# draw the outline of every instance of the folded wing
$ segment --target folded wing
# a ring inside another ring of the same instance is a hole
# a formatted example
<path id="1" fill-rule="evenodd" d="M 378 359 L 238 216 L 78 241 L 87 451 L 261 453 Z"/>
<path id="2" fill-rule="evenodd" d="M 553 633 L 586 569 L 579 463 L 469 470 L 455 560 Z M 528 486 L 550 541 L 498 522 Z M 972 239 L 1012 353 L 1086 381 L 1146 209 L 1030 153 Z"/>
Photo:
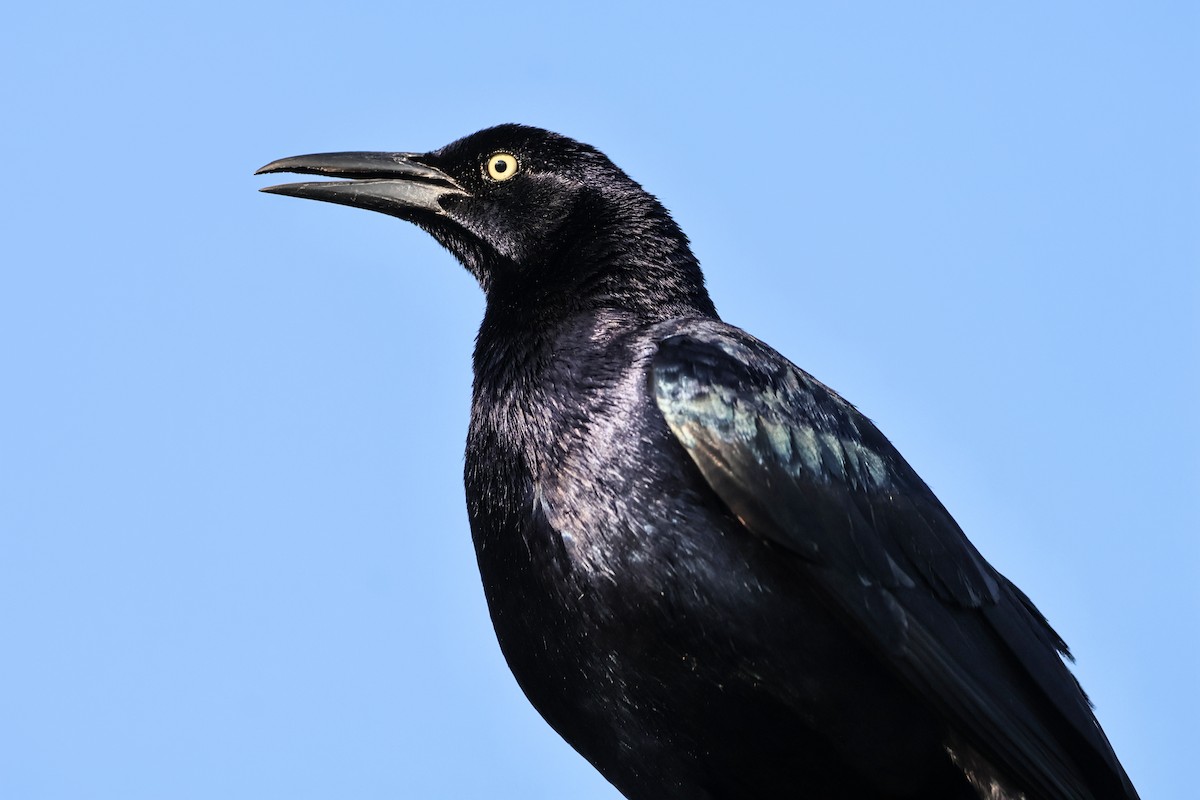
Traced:
<path id="1" fill-rule="evenodd" d="M 937 498 L 872 423 L 839 396 L 750 335 L 719 323 L 698 321 L 662 341 L 652 364 L 652 389 L 668 425 L 718 495 L 749 531 L 795 554 L 835 611 L 922 697 L 946 718 L 958 748 L 964 744 L 1031 799 L 1137 798 L 1092 712 L 1086 697 L 1061 659 L 1067 648 L 1030 601 L 981 557 Z"/>

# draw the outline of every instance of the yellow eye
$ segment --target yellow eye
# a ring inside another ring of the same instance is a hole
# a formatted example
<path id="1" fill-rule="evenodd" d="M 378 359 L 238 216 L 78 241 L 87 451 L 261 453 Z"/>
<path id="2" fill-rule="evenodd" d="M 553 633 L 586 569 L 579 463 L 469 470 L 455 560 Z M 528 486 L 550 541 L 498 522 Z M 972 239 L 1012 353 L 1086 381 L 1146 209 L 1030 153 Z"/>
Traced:
<path id="1" fill-rule="evenodd" d="M 515 175 L 518 170 L 518 163 L 514 155 L 506 153 L 498 153 L 493 155 L 489 158 L 486 166 L 486 170 L 489 177 L 496 181 L 502 181 L 507 180 Z"/>

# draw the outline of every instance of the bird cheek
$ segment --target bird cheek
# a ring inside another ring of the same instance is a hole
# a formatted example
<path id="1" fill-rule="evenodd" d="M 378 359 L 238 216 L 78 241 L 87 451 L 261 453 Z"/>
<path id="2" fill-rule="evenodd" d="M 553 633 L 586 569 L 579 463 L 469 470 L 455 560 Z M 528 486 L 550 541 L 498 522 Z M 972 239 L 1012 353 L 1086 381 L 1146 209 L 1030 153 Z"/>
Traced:
<path id="1" fill-rule="evenodd" d="M 511 226 L 489 217 L 474 217 L 466 219 L 460 224 L 485 247 L 490 247 L 496 254 L 499 259 L 508 261 L 519 262 L 526 250 L 523 240 Z"/>

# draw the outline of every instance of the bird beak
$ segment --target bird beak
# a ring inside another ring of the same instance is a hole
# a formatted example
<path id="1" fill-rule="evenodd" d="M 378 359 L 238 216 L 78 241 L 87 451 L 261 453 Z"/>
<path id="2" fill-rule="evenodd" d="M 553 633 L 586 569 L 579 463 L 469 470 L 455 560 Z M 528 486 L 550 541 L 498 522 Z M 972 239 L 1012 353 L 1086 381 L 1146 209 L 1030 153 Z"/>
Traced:
<path id="1" fill-rule="evenodd" d="M 312 174 L 349 180 L 294 183 L 264 187 L 259 191 L 347 205 L 409 219 L 414 211 L 445 213 L 439 200 L 450 195 L 470 195 L 468 191 L 446 172 L 421 162 L 419 153 L 343 152 L 297 156 L 274 161 L 257 170 L 255 174 L 276 173 Z"/>

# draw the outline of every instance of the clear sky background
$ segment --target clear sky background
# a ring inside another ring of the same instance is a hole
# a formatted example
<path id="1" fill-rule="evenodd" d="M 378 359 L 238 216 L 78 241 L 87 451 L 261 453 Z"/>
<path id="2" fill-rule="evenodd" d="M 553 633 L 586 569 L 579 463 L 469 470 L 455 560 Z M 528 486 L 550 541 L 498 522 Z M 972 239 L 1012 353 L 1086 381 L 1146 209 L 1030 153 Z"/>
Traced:
<path id="1" fill-rule="evenodd" d="M 1076 650 L 1079 674 L 1116 749 L 1146 799 L 1194 797 L 1200 702 L 1200 23 L 1195 3 L 634 4 L 215 3 L 16 3 L 0 29 L 3 254 L 0 258 L 0 797 L 136 800 L 366 798 L 616 798 L 616 792 L 546 726 L 521 696 L 495 645 L 471 550 L 460 481 L 473 339 L 483 300 L 471 278 L 423 232 L 380 214 L 257 193 L 256 167 L 281 156 L 335 150 L 428 150 L 487 125 L 513 120 L 557 130 L 598 146 L 666 203 L 692 239 L 719 309 L 846 396 L 879 424 L 945 502 L 984 554 L 1029 593 Z"/>

